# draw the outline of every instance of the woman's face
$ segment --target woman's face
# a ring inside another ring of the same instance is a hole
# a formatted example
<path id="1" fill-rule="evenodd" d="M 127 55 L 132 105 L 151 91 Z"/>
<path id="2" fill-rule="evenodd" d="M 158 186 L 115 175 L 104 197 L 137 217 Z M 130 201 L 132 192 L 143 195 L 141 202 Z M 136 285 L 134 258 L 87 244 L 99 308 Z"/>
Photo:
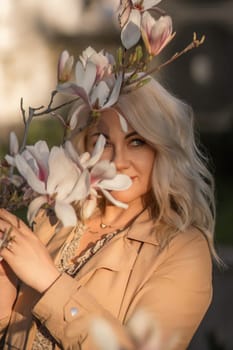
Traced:
<path id="1" fill-rule="evenodd" d="M 124 132 L 121 127 L 117 113 L 113 110 L 109 110 L 103 112 L 97 124 L 91 128 L 87 138 L 87 150 L 91 152 L 100 134 L 104 135 L 106 139 L 106 145 L 101 159 L 106 159 L 114 162 L 118 173 L 126 174 L 131 178 L 132 184 L 129 189 L 122 191 L 111 191 L 111 193 L 115 199 L 129 204 L 138 200 L 141 204 L 141 197 L 151 189 L 151 175 L 155 157 L 155 151 L 129 124 L 127 132 Z"/>

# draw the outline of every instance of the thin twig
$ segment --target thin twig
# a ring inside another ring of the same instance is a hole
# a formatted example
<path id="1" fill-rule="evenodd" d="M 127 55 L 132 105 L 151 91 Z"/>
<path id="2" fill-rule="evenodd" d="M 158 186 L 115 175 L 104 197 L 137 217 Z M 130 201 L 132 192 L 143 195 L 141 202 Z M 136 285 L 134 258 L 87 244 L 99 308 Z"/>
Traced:
<path id="1" fill-rule="evenodd" d="M 69 105 L 80 99 L 79 97 L 78 97 L 74 99 L 61 104 L 57 106 L 52 108 L 48 106 L 49 107 L 45 107 L 47 108 L 41 112 L 37 113 L 34 113 L 34 117 L 36 117 L 52 113 L 53 112 L 54 112 L 59 109 Z"/>
<path id="2" fill-rule="evenodd" d="M 20 101 L 20 107 L 22 115 L 24 126 L 26 123 L 26 113 L 24 108 L 23 107 L 23 98 L 21 98 Z"/>
<path id="3" fill-rule="evenodd" d="M 75 98 L 74 99 L 61 104 L 55 107 L 52 107 L 53 102 L 57 92 L 55 89 L 54 91 L 52 91 L 50 100 L 47 107 L 43 106 L 37 107 L 38 108 L 29 107 L 28 112 L 28 118 L 26 118 L 26 112 L 23 106 L 23 98 L 21 98 L 20 105 L 22 115 L 24 124 L 24 130 L 22 143 L 19 152 L 20 153 L 22 152 L 26 145 L 28 135 L 31 123 L 33 118 L 45 115 L 52 114 L 59 109 L 60 109 L 71 104 L 79 99 L 79 97 Z M 65 125 L 65 123 L 63 120 L 63 125 Z M 61 122 L 61 116 L 59 119 L 60 119 Z"/>
<path id="4" fill-rule="evenodd" d="M 176 53 L 169 59 L 163 63 L 158 66 L 153 68 L 150 70 L 146 72 L 136 79 L 129 84 L 128 86 L 130 85 L 134 85 L 153 73 L 160 71 L 161 69 L 177 59 L 184 54 L 193 49 L 196 48 L 202 44 L 203 44 L 204 40 L 205 40 L 205 36 L 203 35 L 200 40 L 197 39 L 196 34 L 196 33 L 194 33 L 193 40 L 190 44 L 181 51 Z"/>

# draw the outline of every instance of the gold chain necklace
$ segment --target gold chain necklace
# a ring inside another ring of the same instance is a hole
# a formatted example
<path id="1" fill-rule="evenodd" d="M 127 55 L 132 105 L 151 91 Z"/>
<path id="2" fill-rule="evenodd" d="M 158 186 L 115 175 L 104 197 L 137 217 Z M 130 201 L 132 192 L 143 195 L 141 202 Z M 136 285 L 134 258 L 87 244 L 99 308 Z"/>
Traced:
<path id="1" fill-rule="evenodd" d="M 142 210 L 127 222 L 124 226 L 114 230 L 114 232 L 115 234 L 115 231 L 120 232 L 124 230 L 130 226 L 145 210 L 147 208 L 143 208 Z M 102 222 L 102 218 L 101 217 L 101 221 L 99 225 L 99 226 L 101 229 L 105 229 L 109 228 L 114 229 L 114 228 L 115 227 L 110 224 L 106 224 Z M 90 228 L 88 228 L 89 232 L 98 233 L 98 231 L 90 230 Z"/>

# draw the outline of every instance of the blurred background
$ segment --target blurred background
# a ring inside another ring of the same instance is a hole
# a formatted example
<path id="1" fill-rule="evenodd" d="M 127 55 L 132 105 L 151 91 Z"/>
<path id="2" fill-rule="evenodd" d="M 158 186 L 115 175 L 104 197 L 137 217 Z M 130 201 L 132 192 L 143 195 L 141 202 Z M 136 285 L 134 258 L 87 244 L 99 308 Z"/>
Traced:
<path id="1" fill-rule="evenodd" d="M 233 306 L 232 302 L 233 288 L 233 163 L 232 155 L 233 146 L 233 0 L 165 0 L 159 5 L 173 17 L 174 29 L 177 33 L 176 38 L 164 51 L 162 56 L 164 60 L 183 48 L 192 40 L 193 32 L 197 32 L 199 38 L 204 33 L 206 37 L 205 44 L 163 69 L 157 78 L 176 95 L 191 104 L 194 110 L 202 147 L 211 159 L 211 171 L 215 174 L 216 184 L 217 218 L 216 235 L 216 243 L 219 253 L 228 266 L 224 271 L 214 268 L 214 301 L 191 344 L 189 350 L 233 349 Z M 8 135 L 10 130 L 14 130 L 20 138 L 23 126 L 20 108 L 20 98 L 23 97 L 25 109 L 29 106 L 37 107 L 48 104 L 51 91 L 56 87 L 56 66 L 60 52 L 65 48 L 76 57 L 89 45 L 98 50 L 103 48 L 114 53 L 120 43 L 116 12 L 120 0 L 0 0 L 0 155 L 7 151 Z M 54 123 L 47 121 L 43 123 L 33 122 L 29 143 L 39 138 L 46 138 L 51 144 L 56 143 L 60 136 L 59 127 L 54 127 Z"/>

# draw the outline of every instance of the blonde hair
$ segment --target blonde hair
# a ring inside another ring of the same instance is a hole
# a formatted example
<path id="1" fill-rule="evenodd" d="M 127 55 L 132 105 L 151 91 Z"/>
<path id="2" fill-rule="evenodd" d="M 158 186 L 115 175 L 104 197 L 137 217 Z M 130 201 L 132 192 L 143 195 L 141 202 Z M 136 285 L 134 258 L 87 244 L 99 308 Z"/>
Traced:
<path id="1" fill-rule="evenodd" d="M 215 221 L 214 178 L 206 167 L 207 159 L 198 148 L 195 140 L 193 111 L 187 104 L 173 96 L 156 81 L 152 78 L 151 81 L 142 87 L 127 94 L 120 95 L 116 108 L 120 110 L 134 129 L 156 150 L 156 157 L 152 174 L 152 216 L 155 220 L 156 225 L 161 229 L 155 231 L 159 236 L 160 242 L 165 244 L 179 231 L 184 231 L 191 225 L 196 227 L 203 233 L 207 240 L 211 251 L 216 260 L 219 261 L 214 246 L 214 241 L 213 237 Z"/>
<path id="2" fill-rule="evenodd" d="M 191 226 L 195 226 L 203 233 L 207 240 L 211 251 L 215 259 L 220 261 L 215 250 L 213 236 L 215 221 L 214 180 L 211 174 L 206 167 L 207 159 L 200 151 L 197 146 L 194 135 L 193 111 L 187 104 L 173 96 L 156 81 L 152 79 L 142 87 L 127 94 L 121 94 L 114 108 L 120 111 L 131 125 L 156 151 L 156 157 L 152 173 L 152 189 L 149 202 L 151 209 L 151 215 L 156 227 L 158 238 L 162 247 L 166 245 L 178 232 L 184 231 Z"/>

